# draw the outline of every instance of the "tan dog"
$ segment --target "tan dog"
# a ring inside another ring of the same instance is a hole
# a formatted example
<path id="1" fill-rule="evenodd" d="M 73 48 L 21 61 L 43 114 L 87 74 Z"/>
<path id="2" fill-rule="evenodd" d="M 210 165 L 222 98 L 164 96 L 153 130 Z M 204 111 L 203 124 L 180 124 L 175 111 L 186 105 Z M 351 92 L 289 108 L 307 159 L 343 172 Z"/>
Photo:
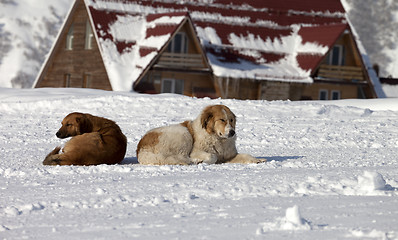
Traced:
<path id="1" fill-rule="evenodd" d="M 98 117 L 88 114 L 79 113 L 75 112 L 68 115 L 62 120 L 62 126 L 56 134 L 57 138 L 62 138 L 73 137 L 65 145 L 60 154 L 61 147 L 57 147 L 50 153 L 47 156 L 43 162 L 44 165 L 87 165 L 110 164 L 116 164 L 121 162 L 124 158 L 126 152 L 127 140 L 118 125 L 113 121 L 100 117 Z"/>
<path id="2" fill-rule="evenodd" d="M 172 125 L 153 129 L 147 132 L 140 141 L 137 147 L 137 157 L 140 164 L 160 165 L 167 164 L 178 164 L 182 165 L 202 163 L 214 164 L 215 163 L 257 163 L 265 161 L 264 159 L 257 159 L 247 154 L 238 154 L 235 144 L 236 138 L 235 130 L 236 118 L 230 109 L 223 105 L 213 105 L 205 108 L 199 116 L 194 121 L 186 121 L 180 124 Z"/>

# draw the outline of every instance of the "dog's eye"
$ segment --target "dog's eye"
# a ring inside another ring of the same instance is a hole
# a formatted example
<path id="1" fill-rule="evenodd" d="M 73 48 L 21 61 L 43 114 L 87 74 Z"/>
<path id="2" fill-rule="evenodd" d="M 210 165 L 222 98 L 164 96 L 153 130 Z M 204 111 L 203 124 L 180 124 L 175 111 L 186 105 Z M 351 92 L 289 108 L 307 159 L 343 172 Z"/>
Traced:
<path id="1" fill-rule="evenodd" d="M 219 119 L 221 120 L 220 121 L 225 122 L 227 121 L 223 119 Z"/>
<path id="2" fill-rule="evenodd" d="M 230 120 L 232 124 L 234 121 L 233 119 Z"/>
<path id="3" fill-rule="evenodd" d="M 65 125 L 68 127 L 73 125 L 69 123 Z"/>

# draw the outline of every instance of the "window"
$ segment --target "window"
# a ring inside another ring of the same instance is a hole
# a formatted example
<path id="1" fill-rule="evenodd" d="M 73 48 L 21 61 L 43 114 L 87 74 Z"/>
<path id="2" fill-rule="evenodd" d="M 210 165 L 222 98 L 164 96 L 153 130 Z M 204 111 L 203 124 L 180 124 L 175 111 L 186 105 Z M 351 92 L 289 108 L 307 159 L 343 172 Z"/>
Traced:
<path id="1" fill-rule="evenodd" d="M 91 21 L 87 20 L 86 24 L 86 28 L 85 45 L 85 49 L 92 49 L 92 44 L 93 34 L 90 22 Z"/>
<path id="2" fill-rule="evenodd" d="M 340 91 L 336 90 L 333 90 L 331 93 L 332 97 L 331 95 L 332 98 L 330 99 L 335 100 L 339 100 L 340 98 Z"/>
<path id="3" fill-rule="evenodd" d="M 66 50 L 72 50 L 73 48 L 73 37 L 74 39 L 73 30 L 73 23 L 69 29 L 66 39 Z"/>
<path id="4" fill-rule="evenodd" d="M 66 88 L 71 86 L 71 74 L 65 74 L 64 77 L 64 87 L 66 87 Z"/>
<path id="5" fill-rule="evenodd" d="M 175 36 L 171 41 L 168 46 L 168 52 L 175 53 L 187 53 L 188 51 L 188 39 L 185 33 L 181 32 L 180 32 L 175 35 Z"/>
<path id="6" fill-rule="evenodd" d="M 340 66 L 345 65 L 345 50 L 343 45 L 335 45 L 332 50 L 331 50 L 327 59 L 327 64 L 332 65 L 336 65 Z"/>
<path id="7" fill-rule="evenodd" d="M 162 82 L 161 92 L 164 93 L 172 93 L 183 94 L 184 86 L 184 82 L 183 80 L 167 79 L 163 79 Z"/>
<path id="8" fill-rule="evenodd" d="M 84 74 L 83 78 L 82 87 L 83 88 L 90 88 L 91 80 L 91 74 Z"/>
<path id="9" fill-rule="evenodd" d="M 328 100 L 328 91 L 326 90 L 320 90 L 319 93 L 319 100 Z"/>

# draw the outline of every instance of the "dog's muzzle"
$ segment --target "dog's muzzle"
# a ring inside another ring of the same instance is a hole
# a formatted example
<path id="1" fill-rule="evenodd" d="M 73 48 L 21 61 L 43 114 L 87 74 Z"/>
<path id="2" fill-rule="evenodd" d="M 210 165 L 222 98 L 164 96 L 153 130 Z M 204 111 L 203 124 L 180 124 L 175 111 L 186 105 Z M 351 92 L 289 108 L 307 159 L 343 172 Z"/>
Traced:
<path id="1" fill-rule="evenodd" d="M 68 135 L 62 134 L 59 130 L 56 134 L 57 137 L 63 139 L 61 138 L 65 138 L 70 137 Z"/>

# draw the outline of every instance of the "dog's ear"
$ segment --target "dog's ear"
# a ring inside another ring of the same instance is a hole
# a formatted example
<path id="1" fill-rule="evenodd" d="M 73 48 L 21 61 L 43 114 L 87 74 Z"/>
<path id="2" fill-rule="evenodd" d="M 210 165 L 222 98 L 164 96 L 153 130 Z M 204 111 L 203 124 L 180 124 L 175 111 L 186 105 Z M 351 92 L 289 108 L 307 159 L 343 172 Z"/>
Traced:
<path id="1" fill-rule="evenodd" d="M 92 125 L 90 121 L 88 120 L 86 116 L 82 115 L 83 116 L 76 117 L 76 122 L 77 122 L 79 126 L 79 130 L 80 134 L 92 132 Z"/>
<path id="2" fill-rule="evenodd" d="M 201 120 L 202 128 L 207 129 L 209 122 L 213 117 L 213 113 L 209 110 L 211 109 L 207 109 L 202 113 L 201 118 Z"/>
<path id="3" fill-rule="evenodd" d="M 236 120 L 236 116 L 228 107 L 223 105 L 223 109 L 228 113 L 228 115 L 232 116 L 233 120 L 233 125 L 235 128 Z"/>

